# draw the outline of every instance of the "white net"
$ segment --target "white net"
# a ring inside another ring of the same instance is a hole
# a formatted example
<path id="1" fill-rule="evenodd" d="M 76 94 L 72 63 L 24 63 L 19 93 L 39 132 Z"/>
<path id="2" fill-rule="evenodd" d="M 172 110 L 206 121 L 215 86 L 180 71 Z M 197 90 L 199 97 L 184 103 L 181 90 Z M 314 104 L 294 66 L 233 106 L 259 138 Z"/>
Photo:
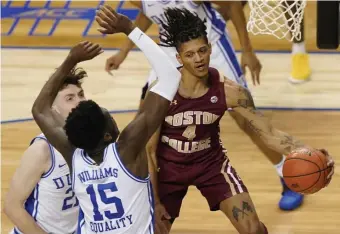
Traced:
<path id="1" fill-rule="evenodd" d="M 301 30 L 300 25 L 303 18 L 304 10 L 306 6 L 307 2 L 306 0 L 297 0 L 293 1 L 281 0 L 250 0 L 249 3 L 250 10 L 250 14 L 247 26 L 247 30 L 255 35 L 260 34 L 266 34 L 273 35 L 279 39 L 285 38 L 291 41 L 294 39 L 300 40 L 301 36 Z"/>

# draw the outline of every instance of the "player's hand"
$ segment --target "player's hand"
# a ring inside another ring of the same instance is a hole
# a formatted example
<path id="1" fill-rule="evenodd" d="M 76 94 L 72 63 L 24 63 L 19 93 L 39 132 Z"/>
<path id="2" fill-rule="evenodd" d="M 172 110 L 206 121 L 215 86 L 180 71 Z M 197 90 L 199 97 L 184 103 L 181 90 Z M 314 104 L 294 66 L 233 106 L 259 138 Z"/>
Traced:
<path id="1" fill-rule="evenodd" d="M 156 203 L 155 206 L 155 234 L 168 234 L 171 227 L 170 221 L 171 217 L 166 210 L 164 206 L 160 203 Z"/>
<path id="2" fill-rule="evenodd" d="M 327 177 L 327 181 L 325 187 L 327 187 L 331 180 L 334 173 L 334 162 L 333 158 L 329 155 L 328 151 L 324 149 L 318 149 L 326 156 L 327 160 L 327 166 L 328 170 L 327 171 L 328 173 Z"/>
<path id="3" fill-rule="evenodd" d="M 110 72 L 113 70 L 117 70 L 121 64 L 125 59 L 127 57 L 127 53 L 123 52 L 124 51 L 120 51 L 114 55 L 110 57 L 106 60 L 105 71 L 109 73 L 110 75 L 114 75 Z"/>
<path id="4" fill-rule="evenodd" d="M 243 52 L 241 56 L 241 65 L 244 75 L 246 74 L 246 67 L 248 67 L 251 73 L 253 84 L 253 85 L 260 84 L 260 74 L 262 67 L 262 66 L 256 55 L 253 51 L 246 51 L 248 52 Z"/>
<path id="5" fill-rule="evenodd" d="M 103 34 L 106 34 L 125 33 L 127 36 L 134 28 L 132 21 L 127 17 L 125 15 L 119 14 L 109 6 L 108 5 L 104 5 L 99 8 L 101 9 L 96 12 L 96 20 L 101 27 L 97 30 Z"/>
<path id="6" fill-rule="evenodd" d="M 99 44 L 95 44 L 91 42 L 87 41 L 84 41 L 75 46 L 70 50 L 69 55 L 70 58 L 77 63 L 92 59 L 102 53 L 103 53 L 103 51 Z"/>

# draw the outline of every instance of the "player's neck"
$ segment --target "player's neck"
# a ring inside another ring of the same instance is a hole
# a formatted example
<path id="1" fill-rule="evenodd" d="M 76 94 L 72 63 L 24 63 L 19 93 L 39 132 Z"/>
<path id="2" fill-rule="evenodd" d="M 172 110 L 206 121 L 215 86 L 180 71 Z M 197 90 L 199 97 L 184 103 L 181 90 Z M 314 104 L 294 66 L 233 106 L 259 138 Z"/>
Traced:
<path id="1" fill-rule="evenodd" d="M 103 162 L 104 154 L 104 153 L 106 146 L 101 145 L 99 146 L 93 150 L 89 151 L 86 151 L 86 152 L 96 163 L 98 165 Z"/>
<path id="2" fill-rule="evenodd" d="M 208 74 L 206 77 L 202 78 L 197 77 L 193 75 L 188 71 L 185 69 L 181 69 L 182 77 L 179 87 L 179 92 L 181 96 L 188 98 L 197 98 L 204 95 L 208 90 L 209 88 L 207 84 L 208 84 Z"/>

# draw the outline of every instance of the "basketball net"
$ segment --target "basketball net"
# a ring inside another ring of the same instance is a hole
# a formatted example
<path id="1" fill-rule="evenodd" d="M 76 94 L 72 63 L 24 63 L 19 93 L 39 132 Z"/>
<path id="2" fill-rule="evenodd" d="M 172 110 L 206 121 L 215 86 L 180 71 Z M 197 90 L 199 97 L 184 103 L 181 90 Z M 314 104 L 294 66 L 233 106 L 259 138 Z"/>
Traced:
<path id="1" fill-rule="evenodd" d="M 294 39 L 301 40 L 301 30 L 300 25 L 303 18 L 304 12 L 307 2 L 306 0 L 297 0 L 293 1 L 281 0 L 250 0 L 249 3 L 250 10 L 250 14 L 249 19 L 247 25 L 247 30 L 255 35 L 262 34 L 273 35 L 279 39 L 285 38 L 288 40 L 293 41 Z"/>

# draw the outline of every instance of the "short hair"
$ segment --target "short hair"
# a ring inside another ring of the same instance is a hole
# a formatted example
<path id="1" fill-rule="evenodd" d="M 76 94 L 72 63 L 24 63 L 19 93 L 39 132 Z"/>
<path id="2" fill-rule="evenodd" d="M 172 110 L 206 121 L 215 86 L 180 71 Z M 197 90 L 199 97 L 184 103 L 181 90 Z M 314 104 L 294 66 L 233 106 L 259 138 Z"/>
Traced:
<path id="1" fill-rule="evenodd" d="M 69 141 L 76 147 L 86 150 L 91 150 L 95 149 L 98 145 L 101 139 L 103 139 L 106 125 L 106 121 L 105 116 L 98 104 L 91 100 L 86 100 L 88 101 L 83 101 L 78 104 L 77 107 L 73 108 L 70 114 L 68 116 L 64 128 Z"/>
<path id="2" fill-rule="evenodd" d="M 161 20 L 161 24 L 165 31 L 160 33 L 160 45 L 167 47 L 176 47 L 177 51 L 178 51 L 181 44 L 189 41 L 195 39 L 202 37 L 208 42 L 206 29 L 207 29 L 205 24 L 206 20 L 201 20 L 196 13 L 194 14 L 188 10 L 184 8 L 183 9 L 177 8 L 167 8 L 165 12 L 166 23 Z"/>
<path id="3" fill-rule="evenodd" d="M 79 67 L 78 68 L 74 67 L 67 75 L 61 87 L 60 86 L 60 90 L 62 90 L 66 87 L 71 84 L 80 87 L 82 83 L 83 78 L 87 77 L 87 73 L 86 72 L 83 68 Z"/>

